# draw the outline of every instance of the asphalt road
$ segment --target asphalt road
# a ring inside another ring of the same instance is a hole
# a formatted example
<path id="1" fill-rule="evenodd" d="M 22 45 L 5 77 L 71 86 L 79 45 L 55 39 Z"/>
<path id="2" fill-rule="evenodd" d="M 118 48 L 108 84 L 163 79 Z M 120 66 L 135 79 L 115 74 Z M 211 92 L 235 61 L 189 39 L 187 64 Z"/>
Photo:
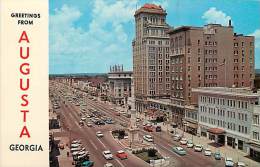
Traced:
<path id="1" fill-rule="evenodd" d="M 81 127 L 78 123 L 80 119 L 79 115 L 80 109 L 76 106 L 69 102 L 66 102 L 67 105 L 61 104 L 60 112 L 62 117 L 64 121 L 64 126 L 70 129 L 71 133 L 71 138 L 80 138 L 83 144 L 86 148 L 91 154 L 90 159 L 95 162 L 95 166 L 101 167 L 107 162 L 102 155 L 102 151 L 109 149 L 115 156 L 117 150 L 123 149 L 113 138 L 110 132 L 117 125 L 109 125 L 89 127 L 85 126 Z M 224 166 L 224 162 L 215 160 L 213 157 L 207 157 L 202 154 L 198 152 L 194 152 L 193 149 L 187 149 L 184 147 L 188 154 L 182 157 L 171 151 L 172 146 L 180 145 L 177 142 L 173 141 L 169 135 L 164 132 L 147 132 L 140 128 L 139 137 L 141 137 L 146 134 L 151 134 L 154 138 L 154 142 L 156 147 L 162 155 L 170 157 L 172 166 L 183 167 L 220 167 Z M 115 116 L 115 112 L 112 108 L 116 106 L 107 104 L 97 101 L 93 101 L 87 98 L 84 98 L 88 108 L 94 108 L 104 113 L 118 122 L 118 123 L 125 122 L 129 123 L 129 118 L 122 116 Z M 112 163 L 116 166 L 129 167 L 144 167 L 149 165 L 132 154 L 128 153 L 128 160 L 119 160 L 116 156 L 113 160 L 108 161 Z M 95 136 L 97 131 L 101 131 L 104 135 L 104 137 L 99 139 Z"/>

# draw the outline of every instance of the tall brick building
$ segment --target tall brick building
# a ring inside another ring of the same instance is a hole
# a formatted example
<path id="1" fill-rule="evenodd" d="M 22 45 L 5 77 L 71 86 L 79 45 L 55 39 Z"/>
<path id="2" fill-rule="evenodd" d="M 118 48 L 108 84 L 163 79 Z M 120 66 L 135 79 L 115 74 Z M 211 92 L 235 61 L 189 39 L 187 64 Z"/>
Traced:
<path id="1" fill-rule="evenodd" d="M 197 103 L 196 95 L 191 93 L 191 88 L 204 87 L 253 87 L 253 83 L 255 75 L 254 64 L 254 36 L 246 36 L 234 33 L 230 20 L 229 26 L 223 26 L 219 24 L 209 24 L 202 27 L 197 27 L 183 26 L 169 31 L 170 36 L 171 64 L 171 96 L 172 102 L 181 105 L 187 105 Z"/>
<path id="2" fill-rule="evenodd" d="M 167 33 L 170 28 L 166 22 L 166 17 L 167 13 L 162 7 L 152 4 L 146 4 L 135 12 L 135 31 L 136 29 L 135 37 L 132 43 L 133 49 L 133 64 L 134 84 L 135 94 L 137 102 L 137 108 L 143 108 L 145 101 L 146 97 L 152 97 L 150 98 L 169 96 L 170 94 L 170 67 L 169 44 L 169 36 Z"/>

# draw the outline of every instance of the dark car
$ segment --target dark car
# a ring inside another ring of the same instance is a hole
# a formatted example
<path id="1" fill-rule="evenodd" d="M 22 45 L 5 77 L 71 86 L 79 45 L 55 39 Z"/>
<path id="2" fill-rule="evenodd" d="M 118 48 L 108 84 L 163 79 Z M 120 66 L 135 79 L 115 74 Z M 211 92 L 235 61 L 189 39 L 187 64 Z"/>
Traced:
<path id="1" fill-rule="evenodd" d="M 161 132 L 162 131 L 161 126 L 157 126 L 156 128 L 156 132 Z"/>

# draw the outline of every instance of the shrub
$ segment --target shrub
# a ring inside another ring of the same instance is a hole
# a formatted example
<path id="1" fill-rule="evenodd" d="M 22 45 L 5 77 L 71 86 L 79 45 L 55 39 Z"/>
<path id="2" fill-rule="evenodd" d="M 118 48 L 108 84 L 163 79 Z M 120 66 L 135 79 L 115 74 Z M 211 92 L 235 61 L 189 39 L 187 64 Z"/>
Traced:
<path id="1" fill-rule="evenodd" d="M 149 149 L 148 152 L 148 156 L 151 157 L 155 157 L 157 152 L 157 150 L 155 149 Z"/>

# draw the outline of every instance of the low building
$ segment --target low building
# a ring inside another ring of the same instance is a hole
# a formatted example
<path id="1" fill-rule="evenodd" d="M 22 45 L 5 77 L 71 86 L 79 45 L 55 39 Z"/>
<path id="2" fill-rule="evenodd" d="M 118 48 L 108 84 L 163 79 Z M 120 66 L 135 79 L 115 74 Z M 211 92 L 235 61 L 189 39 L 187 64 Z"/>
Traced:
<path id="1" fill-rule="evenodd" d="M 251 157 L 260 160 L 260 125 L 259 121 L 260 113 L 260 92 L 254 92 L 247 88 L 235 88 L 213 87 L 209 88 L 203 87 L 205 88 L 197 88 L 192 90 L 193 92 L 198 94 L 198 133 L 203 136 L 215 141 L 215 143 L 223 145 L 227 145 L 233 147 L 234 149 L 238 149 L 248 153 Z"/>
<path id="2" fill-rule="evenodd" d="M 110 68 L 110 72 L 108 73 L 109 91 L 108 95 L 109 101 L 110 101 L 115 104 L 124 106 L 125 105 L 127 104 L 127 98 L 132 96 L 131 91 L 131 87 L 132 73 L 134 72 L 130 71 L 125 71 L 123 70 L 123 66 L 116 65 L 111 67 Z"/>

